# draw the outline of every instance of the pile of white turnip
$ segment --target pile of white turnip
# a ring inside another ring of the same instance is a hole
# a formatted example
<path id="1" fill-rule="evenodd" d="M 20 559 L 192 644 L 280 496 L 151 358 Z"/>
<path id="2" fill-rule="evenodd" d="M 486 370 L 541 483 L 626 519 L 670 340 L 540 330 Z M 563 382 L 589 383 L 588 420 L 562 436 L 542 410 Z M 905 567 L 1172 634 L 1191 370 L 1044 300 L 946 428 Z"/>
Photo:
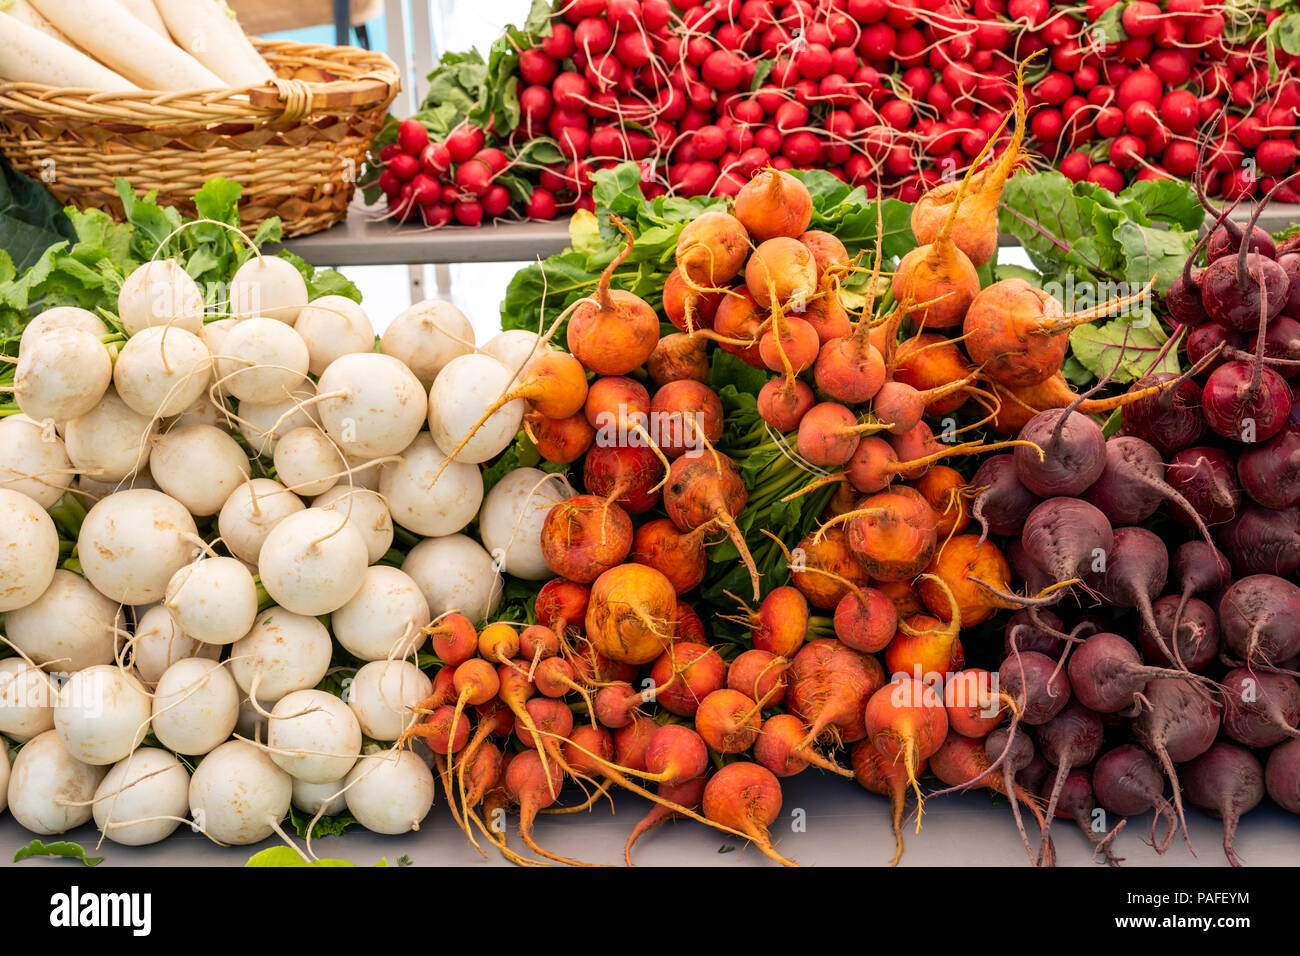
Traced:
<path id="1" fill-rule="evenodd" d="M 450 613 L 478 624 L 498 610 L 508 574 L 531 580 L 548 576 L 538 533 L 548 508 L 572 493 L 563 480 L 530 468 L 508 473 L 486 496 L 481 465 L 511 445 L 522 423 L 522 399 L 495 408 L 452 461 L 452 455 L 504 389 L 547 347 L 537 335 L 512 331 L 477 348 L 467 317 L 446 302 L 421 301 L 397 317 L 378 340 L 364 310 L 346 297 L 309 299 L 306 283 L 290 261 L 257 255 L 234 273 L 228 307 L 212 306 L 178 261 L 159 258 L 128 275 L 109 318 L 77 308 L 52 308 L 35 317 L 22 336 L 12 390 L 21 414 L 0 419 L 0 729 L 0 804 L 33 834 L 60 834 L 90 822 L 116 844 L 153 844 L 186 825 L 219 844 L 251 844 L 279 833 L 292 804 L 305 815 L 349 813 L 368 829 L 396 835 L 417 828 L 433 803 L 432 753 L 395 744 L 416 721 L 433 685 L 416 663 L 430 631 Z"/>

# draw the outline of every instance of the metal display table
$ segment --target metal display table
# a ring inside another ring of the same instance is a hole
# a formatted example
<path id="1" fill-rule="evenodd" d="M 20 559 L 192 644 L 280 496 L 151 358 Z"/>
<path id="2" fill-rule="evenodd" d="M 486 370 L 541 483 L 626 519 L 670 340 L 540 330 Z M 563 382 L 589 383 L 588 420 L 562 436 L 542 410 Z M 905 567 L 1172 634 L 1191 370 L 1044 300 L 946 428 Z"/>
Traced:
<path id="1" fill-rule="evenodd" d="M 772 833 L 779 851 L 803 865 L 885 866 L 895 853 L 886 800 L 861 790 L 854 782 L 810 770 L 783 782 L 784 806 Z M 905 824 L 903 866 L 1029 866 L 1007 804 L 994 804 L 988 792 L 939 797 L 927 803 L 920 835 L 915 832 L 915 818 Z M 385 837 L 358 829 L 312 843 L 319 857 L 343 858 L 368 867 L 385 857 L 391 867 L 404 855 L 416 866 L 509 866 L 491 846 L 481 858 L 452 820 L 440 789 L 436 804 L 418 832 Z M 593 813 L 540 817 L 534 835 L 543 848 L 587 862 L 621 866 L 626 836 L 650 805 L 636 795 L 617 794 L 614 815 L 604 801 Z M 692 821 L 676 821 L 649 831 L 636 846 L 632 862 L 646 866 L 775 866 L 755 848 Z M 242 866 L 252 853 L 278 843 L 273 839 L 253 847 L 219 847 L 184 827 L 158 845 L 136 848 L 106 842 L 92 853 L 99 834 L 89 824 L 58 838 L 80 842 L 90 855 L 105 857 L 102 866 Z M 1125 867 L 1226 867 L 1220 822 L 1189 808 L 1187 815 L 1195 857 L 1179 835 L 1162 857 L 1145 845 L 1151 818 L 1133 818 L 1114 842 Z M 1293 865 L 1300 859 L 1300 819 L 1266 802 L 1242 822 L 1235 845 L 1246 866 Z M 1052 831 L 1060 866 L 1093 866 L 1090 846 L 1071 820 L 1057 820 Z M 16 849 L 33 839 L 6 814 L 0 818 L 0 865 L 7 865 Z M 81 865 L 67 860 L 32 858 L 19 866 L 63 866 L 75 871 Z M 527 854 L 515 830 L 517 817 L 510 817 L 511 847 Z M 1031 817 L 1025 814 L 1032 841 L 1036 831 Z"/>
<path id="2" fill-rule="evenodd" d="M 569 245 L 568 220 L 532 221 L 477 227 L 449 226 L 433 229 L 414 223 L 401 224 L 385 217 L 381 206 L 366 206 L 357 199 L 344 222 L 318 233 L 286 241 L 285 246 L 315 266 L 413 265 L 488 262 L 530 261 L 560 253 Z M 1270 233 L 1279 232 L 1300 221 L 1300 205 L 1270 205 L 1259 224 Z M 1231 217 L 1244 223 L 1251 213 L 1240 208 Z M 1007 247 L 1019 244 L 1013 237 L 1003 235 L 999 242 Z"/>

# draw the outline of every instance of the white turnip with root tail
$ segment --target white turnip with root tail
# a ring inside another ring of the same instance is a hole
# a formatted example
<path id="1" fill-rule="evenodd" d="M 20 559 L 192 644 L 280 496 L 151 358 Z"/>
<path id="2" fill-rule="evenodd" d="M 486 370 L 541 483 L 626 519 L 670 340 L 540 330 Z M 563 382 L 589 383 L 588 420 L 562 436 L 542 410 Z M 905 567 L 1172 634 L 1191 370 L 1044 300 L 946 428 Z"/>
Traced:
<path id="1" fill-rule="evenodd" d="M 375 336 L 372 324 L 361 306 L 345 296 L 329 295 L 312 301 L 299 313 L 294 329 L 306 346 L 309 357 L 308 371 L 318 378 L 332 362 L 346 354 L 373 352 Z"/>
<path id="2" fill-rule="evenodd" d="M 52 519 L 32 498 L 15 491 L 0 488 L 0 612 L 8 612 L 31 605 L 44 593 L 53 580 L 59 559 L 58 533 Z"/>
<path id="3" fill-rule="evenodd" d="M 211 661 L 219 660 L 222 650 L 221 646 L 201 643 L 183 633 L 171 612 L 161 605 L 156 605 L 138 615 L 134 634 L 129 642 L 129 657 L 125 652 L 121 656 L 123 662 L 134 665 L 136 673 L 148 688 L 153 689 L 166 670 L 178 661 L 188 658 L 200 658 Z"/>
<path id="4" fill-rule="evenodd" d="M 88 581 L 105 596 L 121 603 L 139 606 L 162 600 L 172 575 L 192 559 L 198 536 L 193 518 L 184 505 L 159 491 L 143 489 L 133 489 L 112 494 L 97 503 L 84 519 L 78 540 L 78 551 L 83 571 Z"/>
<path id="5" fill-rule="evenodd" d="M 258 594 L 256 584 L 247 567 L 236 558 L 216 556 L 203 558 L 178 570 L 168 583 L 163 605 L 170 610 L 184 634 L 204 644 L 217 645 L 231 644 L 242 638 L 252 626 L 258 610 Z"/>
<path id="6" fill-rule="evenodd" d="M 306 506 L 297 495 L 289 491 L 279 482 L 271 479 L 257 478 L 246 482 L 234 490 L 223 504 L 218 516 L 217 523 L 222 540 L 233 555 L 243 561 L 256 565 L 263 544 L 273 528 L 284 519 L 305 510 Z"/>
<path id="7" fill-rule="evenodd" d="M 241 447 L 227 432 L 214 426 L 194 424 L 172 428 L 157 438 L 150 459 L 150 472 L 158 488 L 182 504 L 196 517 L 216 515 L 233 492 L 250 479 L 251 469 L 249 460 Z"/>
<path id="8" fill-rule="evenodd" d="M 207 347 L 199 337 L 182 329 L 153 325 L 130 338 L 122 349 L 113 368 L 112 382 L 122 400 L 136 413 L 150 417 L 165 418 L 182 413 L 207 392 L 211 373 L 212 359 Z"/>
<path id="9" fill-rule="evenodd" d="M 395 523 L 424 537 L 438 537 L 459 532 L 472 521 L 483 500 L 483 480 L 478 466 L 464 462 L 451 462 L 428 433 L 421 433 L 401 454 L 398 460 L 383 464 L 380 474 L 380 490 Z"/>
<path id="10" fill-rule="evenodd" d="M 48 309 L 31 319 L 22 332 L 19 344 L 19 358 L 23 356 L 28 348 L 47 333 L 57 328 L 76 328 L 86 332 L 98 339 L 108 336 L 110 331 L 99 316 L 87 310 L 75 307 L 62 306 Z"/>
<path id="11" fill-rule="evenodd" d="M 22 414 L 0 419 L 0 487 L 27 495 L 43 509 L 54 506 L 71 485 L 75 475 L 64 441 L 55 431 Z"/>
<path id="12" fill-rule="evenodd" d="M 416 719 L 415 708 L 432 693 L 432 682 L 415 664 L 405 660 L 374 660 L 358 669 L 344 698 L 356 717 L 363 734 L 370 739 L 385 742 L 396 741 Z"/>
<path id="13" fill-rule="evenodd" d="M 515 373 L 489 354 L 473 353 L 455 357 L 442 368 L 430 389 L 427 410 L 430 434 L 444 454 L 457 460 L 477 464 L 492 458 L 510 444 L 521 426 L 526 404 L 522 397 L 513 397 L 497 408 L 500 398 L 510 395 Z"/>
<path id="14" fill-rule="evenodd" d="M 288 812 L 292 797 L 292 778 L 272 762 L 269 756 L 253 744 L 239 740 L 232 740 L 220 746 L 205 757 L 191 778 L 189 790 L 189 805 L 196 829 L 222 844 L 245 845 L 257 843 L 278 831 L 280 822 Z"/>
<path id="15" fill-rule="evenodd" d="M 250 632 L 231 647 L 230 660 L 231 675 L 242 691 L 255 700 L 273 704 L 288 693 L 313 687 L 323 679 L 329 667 L 333 648 L 328 629 L 314 617 L 299 615 L 280 607 L 273 607 L 260 614 Z"/>
<path id="16" fill-rule="evenodd" d="M 318 384 L 321 422 L 329 435 L 346 455 L 374 458 L 400 454 L 414 440 L 425 420 L 427 407 L 424 389 L 413 373 L 397 359 L 381 354 L 346 354 L 330 364 L 320 376 Z"/>
<path id="17" fill-rule="evenodd" d="M 162 749 L 142 747 L 112 767 L 96 790 L 92 810 L 95 824 L 107 838 L 120 845 L 141 846 L 156 843 L 171 835 L 183 821 L 188 811 L 189 773 L 174 755 Z"/>
<path id="18" fill-rule="evenodd" d="M 457 611 L 473 622 L 483 621 L 494 613 L 502 598 L 503 588 L 500 572 L 492 558 L 479 544 L 465 535 L 457 534 L 423 540 L 410 551 L 401 568 L 415 581 L 427 600 L 431 614 L 436 618 L 450 611 Z"/>
<path id="19" fill-rule="evenodd" d="M 15 399 L 22 412 L 34 420 L 61 423 L 88 413 L 102 398 L 113 379 L 114 367 L 108 351 L 97 337 L 79 328 L 66 327 L 51 330 L 34 341 L 18 361 L 13 386 Z"/>
<path id="20" fill-rule="evenodd" d="M 415 374 L 427 392 L 444 366 L 457 357 L 474 351 L 474 332 L 471 324 L 462 311 L 450 303 L 441 300 L 429 299 L 414 304 L 397 316 L 384 331 L 380 345 L 380 351 L 399 360 Z M 486 345 L 484 350 L 505 362 Z"/>
<path id="21" fill-rule="evenodd" d="M 378 490 L 341 483 L 313 500 L 313 508 L 337 513 L 345 517 L 348 523 L 360 533 L 366 545 L 370 564 L 376 563 L 391 549 L 394 537 L 393 519 L 386 500 Z"/>
<path id="22" fill-rule="evenodd" d="M 503 477 L 486 496 L 479 515 L 479 534 L 488 553 L 501 556 L 504 570 L 514 577 L 526 580 L 544 580 L 552 576 L 543 554 L 542 531 L 549 508 L 573 495 L 563 478 L 532 468 L 520 468 Z"/>
<path id="23" fill-rule="evenodd" d="M 417 830 L 432 806 L 434 797 L 434 781 L 432 772 L 419 756 L 408 750 L 391 750 L 366 756 L 359 759 L 345 780 L 345 797 L 348 810 L 366 829 L 377 833 L 394 835 Z"/>
<path id="24" fill-rule="evenodd" d="M 279 401 L 305 382 L 310 362 L 307 344 L 294 328 L 269 318 L 258 317 L 240 321 L 225 335 L 220 352 L 213 355 L 218 388 L 242 402 L 269 404 Z"/>
<path id="25" fill-rule="evenodd" d="M 293 264 L 281 258 L 258 256 L 244 263 L 235 273 L 230 284 L 230 307 L 236 318 L 266 317 L 294 325 L 302 309 L 308 305 L 308 292 L 305 281 Z"/>
<path id="26" fill-rule="evenodd" d="M 85 414 L 66 423 L 64 430 L 67 454 L 73 466 L 84 475 L 109 484 L 123 481 L 145 470 L 148 466 L 159 424 L 155 417 L 139 413 L 127 406 L 111 386 L 96 406 Z"/>
<path id="27" fill-rule="evenodd" d="M 0 661 L 0 733 L 17 742 L 25 742 L 54 727 L 53 708 L 59 688 L 45 672 L 20 657 L 11 657 Z"/>
<path id="28" fill-rule="evenodd" d="M 8 805 L 13 818 L 25 829 L 37 835 L 61 834 L 91 820 L 94 792 L 108 771 L 105 767 L 87 764 L 76 759 L 64 747 L 55 730 L 49 730 L 32 739 L 19 752 L 10 771 L 7 792 Z"/>
<path id="29" fill-rule="evenodd" d="M 337 485 L 341 476 L 346 475 L 347 467 L 344 457 L 332 440 L 318 428 L 305 427 L 291 430 L 278 442 L 273 455 L 273 461 L 278 479 L 291 491 L 304 497 L 315 497 L 326 493 Z"/>
<path id="30" fill-rule="evenodd" d="M 177 661 L 166 670 L 158 681 L 153 698 L 151 726 L 155 735 L 164 746 L 178 753 L 189 755 L 202 755 L 210 752 L 227 740 L 237 725 L 240 695 L 238 687 L 226 668 L 216 661 L 197 658 L 186 658 Z"/>
<path id="31" fill-rule="evenodd" d="M 267 744 L 271 759 L 291 776 L 309 783 L 324 783 L 344 777 L 359 757 L 362 743 L 362 731 L 355 715 L 341 699 L 323 691 L 304 690 L 287 694 L 276 703 L 269 718 Z"/>
<path id="32" fill-rule="evenodd" d="M 415 653 L 424 644 L 426 628 L 432 620 L 428 603 L 417 582 L 402 570 L 383 565 L 377 565 L 366 569 L 361 587 L 355 596 L 332 614 L 331 625 L 338 642 L 350 653 L 364 661 L 381 661 L 391 658 L 405 658 Z"/>
<path id="33" fill-rule="evenodd" d="M 177 261 L 169 258 L 147 262 L 138 267 L 123 281 L 117 300 L 117 312 L 128 337 L 154 326 L 175 327 L 199 336 L 202 329 L 205 310 L 203 297 L 197 284 Z"/>
<path id="34" fill-rule="evenodd" d="M 331 613 L 351 599 L 360 588 L 368 560 L 367 547 L 359 532 L 348 524 L 343 515 L 318 509 L 308 509 L 283 519 L 267 536 L 259 554 L 258 565 L 260 578 L 266 591 L 277 604 L 294 613 L 315 616 Z"/>
<path id="35" fill-rule="evenodd" d="M 4 621 L 9 641 L 36 664 L 51 665 L 53 670 L 70 673 L 95 665 L 113 662 L 118 635 L 124 622 L 118 603 L 102 595 L 83 578 L 69 571 L 57 569 L 50 584 L 34 602 L 6 613 Z"/>
<path id="36" fill-rule="evenodd" d="M 54 710 L 55 731 L 70 755 L 83 762 L 95 765 L 108 765 L 123 759 L 139 746 L 148 732 L 152 708 L 151 699 L 139 681 L 114 665 L 97 665 L 77 672 L 61 688 Z"/>

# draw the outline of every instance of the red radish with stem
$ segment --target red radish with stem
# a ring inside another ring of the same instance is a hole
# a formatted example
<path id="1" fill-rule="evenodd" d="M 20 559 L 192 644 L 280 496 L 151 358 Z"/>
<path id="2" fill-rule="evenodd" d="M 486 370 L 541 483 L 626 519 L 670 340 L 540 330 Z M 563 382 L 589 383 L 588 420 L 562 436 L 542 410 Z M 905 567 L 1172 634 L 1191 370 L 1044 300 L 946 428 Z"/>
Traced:
<path id="1" fill-rule="evenodd" d="M 615 217 L 612 221 L 625 233 L 628 244 L 602 273 L 595 298 L 581 302 L 570 316 L 566 334 L 569 350 L 585 367 L 602 375 L 624 375 L 641 365 L 648 359 L 659 339 L 659 320 L 656 312 L 643 299 L 627 291 L 609 288 L 612 274 L 631 252 L 634 242 L 631 231 Z"/>
<path id="2" fill-rule="evenodd" d="M 795 866 L 793 862 L 781 856 L 772 845 L 769 829 L 779 817 L 782 804 L 782 794 L 778 779 L 768 770 L 756 764 L 737 762 L 725 766 L 712 776 L 707 783 L 703 798 L 703 813 L 710 821 L 746 834 L 764 854 L 785 866 Z"/>

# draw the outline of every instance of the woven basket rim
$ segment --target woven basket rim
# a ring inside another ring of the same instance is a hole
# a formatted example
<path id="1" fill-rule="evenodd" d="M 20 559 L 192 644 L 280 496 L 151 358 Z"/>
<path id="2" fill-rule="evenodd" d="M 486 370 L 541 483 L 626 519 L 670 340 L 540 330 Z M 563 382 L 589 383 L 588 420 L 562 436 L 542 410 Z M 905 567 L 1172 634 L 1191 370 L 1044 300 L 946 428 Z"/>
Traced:
<path id="1" fill-rule="evenodd" d="M 250 38 L 273 66 L 278 62 L 319 65 L 334 72 L 345 70 L 354 75 L 323 83 L 309 83 L 299 80 L 278 80 L 261 86 L 212 90 L 164 91 L 135 90 L 116 92 L 57 87 L 37 83 L 0 81 L 0 114 L 17 114 L 64 120 L 93 117 L 96 122 L 151 123 L 205 123 L 241 116 L 252 122 L 285 116 L 287 101 L 296 100 L 293 111 L 296 116 L 332 111 L 359 112 L 388 106 L 400 91 L 401 79 L 397 67 L 386 54 L 356 47 L 301 43 L 285 40 Z"/>

